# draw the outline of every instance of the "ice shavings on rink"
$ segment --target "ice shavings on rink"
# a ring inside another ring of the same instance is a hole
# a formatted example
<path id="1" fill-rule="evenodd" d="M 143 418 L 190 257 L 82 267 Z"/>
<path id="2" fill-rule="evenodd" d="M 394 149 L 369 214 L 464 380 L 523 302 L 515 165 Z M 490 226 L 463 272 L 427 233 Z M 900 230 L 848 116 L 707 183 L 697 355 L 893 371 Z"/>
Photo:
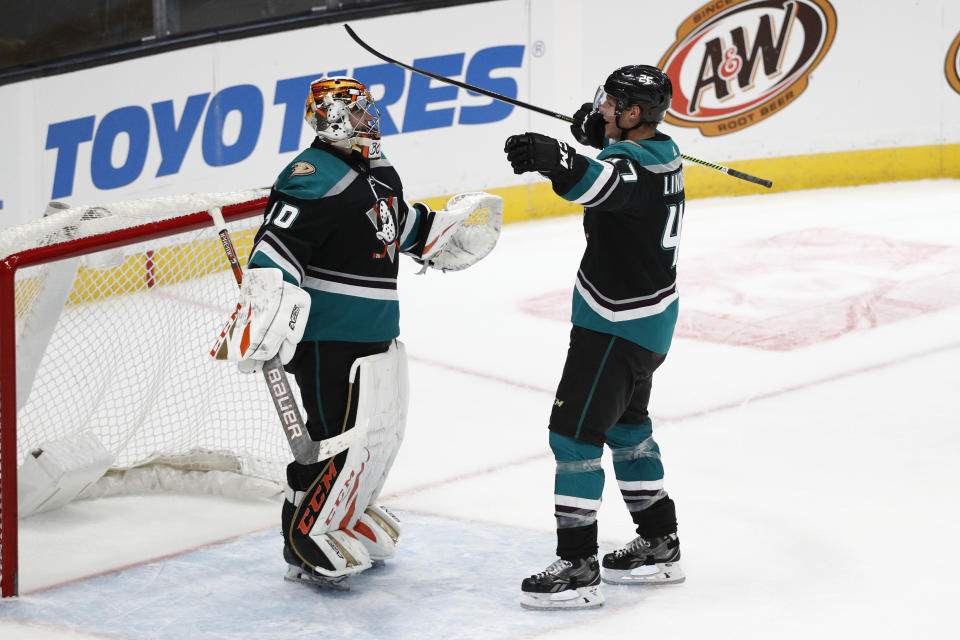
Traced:
<path id="1" fill-rule="evenodd" d="M 403 513 L 404 538 L 399 557 L 351 579 L 351 592 L 335 592 L 282 581 L 281 537 L 275 532 L 263 533 L 24 598 L 3 607 L 4 616 L 26 621 L 54 624 L 101 635 L 143 639 L 199 640 L 219 638 L 346 638 L 366 640 L 389 638 L 517 638 L 543 631 L 545 627 L 586 619 L 583 613 L 518 614 L 518 568 L 530 565 L 530 558 L 544 557 L 553 543 L 552 534 Z M 641 591 L 607 586 L 605 613 L 642 601 Z"/>

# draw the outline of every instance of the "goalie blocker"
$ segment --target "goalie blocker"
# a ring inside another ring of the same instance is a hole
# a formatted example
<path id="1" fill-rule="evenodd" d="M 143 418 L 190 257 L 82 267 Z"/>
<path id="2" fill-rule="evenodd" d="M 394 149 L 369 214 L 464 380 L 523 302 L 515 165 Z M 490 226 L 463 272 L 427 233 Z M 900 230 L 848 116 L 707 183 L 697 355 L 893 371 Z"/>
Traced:
<path id="1" fill-rule="evenodd" d="M 345 579 L 393 556 L 400 536 L 400 523 L 390 511 L 375 503 L 395 458 L 404 434 L 408 397 L 407 367 L 404 345 L 392 340 L 386 352 L 359 358 L 351 365 L 343 431 L 353 436 L 349 448 L 322 462 L 312 465 L 292 464 L 288 470 L 288 483 L 282 517 L 285 559 L 290 566 L 286 579 L 334 588 L 346 588 Z M 293 365 L 304 365 L 295 358 Z"/>
<path id="2" fill-rule="evenodd" d="M 304 334 L 312 299 L 304 289 L 284 281 L 282 270 L 275 268 L 248 269 L 244 276 L 236 308 L 210 353 L 214 359 L 236 361 L 241 372 L 248 373 L 260 370 L 264 363 L 278 354 L 283 364 L 290 362 Z"/>

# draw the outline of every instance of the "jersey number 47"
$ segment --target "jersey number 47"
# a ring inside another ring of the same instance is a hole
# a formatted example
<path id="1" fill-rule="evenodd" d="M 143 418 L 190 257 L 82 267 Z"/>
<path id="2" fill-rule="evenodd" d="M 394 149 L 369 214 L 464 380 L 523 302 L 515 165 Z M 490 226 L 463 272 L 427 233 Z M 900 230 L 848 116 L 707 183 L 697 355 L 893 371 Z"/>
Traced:
<path id="1" fill-rule="evenodd" d="M 668 205 L 667 212 L 668 213 L 661 244 L 664 250 L 670 250 L 674 251 L 672 266 L 676 266 L 678 255 L 678 250 L 681 236 L 684 210 L 684 202 L 678 205 L 674 204 Z"/>

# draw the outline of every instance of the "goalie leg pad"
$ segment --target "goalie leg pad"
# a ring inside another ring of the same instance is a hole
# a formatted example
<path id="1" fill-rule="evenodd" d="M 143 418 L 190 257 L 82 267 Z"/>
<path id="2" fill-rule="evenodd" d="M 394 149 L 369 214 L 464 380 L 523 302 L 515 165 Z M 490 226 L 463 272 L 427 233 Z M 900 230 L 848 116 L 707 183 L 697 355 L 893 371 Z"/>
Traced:
<path id="1" fill-rule="evenodd" d="M 322 466 L 322 470 L 306 491 L 295 491 L 287 486 L 282 516 L 283 535 L 285 543 L 284 556 L 288 563 L 325 577 L 334 578 L 358 573 L 371 567 L 372 561 L 365 547 L 354 533 L 342 528 L 342 524 L 351 520 L 357 507 L 357 491 L 360 479 L 364 474 L 369 454 L 364 448 L 352 448 L 326 461 Z"/>
<path id="2" fill-rule="evenodd" d="M 358 491 L 358 504 L 363 505 L 349 524 L 351 528 L 367 506 L 374 504 L 380 493 L 395 459 L 404 436 L 409 392 L 406 351 L 402 342 L 395 341 L 386 352 L 357 359 L 351 368 L 350 377 L 358 394 L 355 424 L 355 429 L 361 429 L 366 433 L 364 446 L 370 453 L 370 465 Z"/>
<path id="3" fill-rule="evenodd" d="M 373 559 L 382 560 L 393 556 L 400 533 L 399 520 L 387 510 L 372 504 L 381 490 L 398 451 L 403 436 L 407 409 L 408 388 L 405 350 L 401 342 L 395 341 L 386 352 L 356 359 L 351 369 L 352 392 L 357 396 L 352 432 L 357 434 L 350 447 L 322 463 L 308 467 L 298 466 L 298 478 L 290 477 L 288 482 L 306 490 L 287 488 L 282 521 L 287 562 L 326 577 L 338 577 L 358 573 L 370 567 Z M 315 476 L 312 481 L 302 483 L 304 470 Z"/>
<path id="4" fill-rule="evenodd" d="M 395 555 L 401 532 L 400 521 L 391 511 L 384 507 L 377 505 L 369 505 L 352 529 L 367 551 L 375 564 L 391 558 Z"/>
<path id="5" fill-rule="evenodd" d="M 369 556 L 364 557 L 365 550 L 356 539 L 350 537 L 344 532 L 332 532 L 312 537 L 311 541 L 316 548 L 308 547 L 303 555 L 289 546 L 284 545 L 284 558 L 289 566 L 285 576 L 286 580 L 341 590 L 349 590 L 347 578 L 372 566 Z"/>

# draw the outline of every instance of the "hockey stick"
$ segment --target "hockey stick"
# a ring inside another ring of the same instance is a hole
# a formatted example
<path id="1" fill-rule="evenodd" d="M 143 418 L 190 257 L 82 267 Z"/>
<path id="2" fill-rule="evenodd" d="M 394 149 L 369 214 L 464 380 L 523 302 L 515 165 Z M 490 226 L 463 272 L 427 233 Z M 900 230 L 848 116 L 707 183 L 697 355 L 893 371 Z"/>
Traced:
<path id="1" fill-rule="evenodd" d="M 310 437 L 283 367 L 281 358 L 277 355 L 263 363 L 262 371 L 289 445 L 296 461 L 302 464 L 312 464 L 329 458 L 353 445 L 362 434 L 360 429 L 352 429 L 340 435 L 317 442 Z M 243 274 L 235 249 L 220 208 L 214 207 L 208 211 L 216 227 L 238 287 L 242 285 Z M 215 355 L 226 336 L 229 327 L 242 308 L 239 303 L 211 352 L 211 356 Z"/>
<path id="2" fill-rule="evenodd" d="M 343 24 L 346 30 L 353 40 L 371 54 L 387 62 L 427 77 L 477 93 L 487 96 L 496 100 L 543 114 L 570 123 L 574 122 L 572 117 L 518 100 L 472 85 L 408 65 L 387 56 L 374 49 L 361 39 L 349 25 Z M 681 154 L 681 158 L 720 172 L 733 177 L 770 188 L 772 187 L 772 181 L 754 176 L 734 169 Z"/>

